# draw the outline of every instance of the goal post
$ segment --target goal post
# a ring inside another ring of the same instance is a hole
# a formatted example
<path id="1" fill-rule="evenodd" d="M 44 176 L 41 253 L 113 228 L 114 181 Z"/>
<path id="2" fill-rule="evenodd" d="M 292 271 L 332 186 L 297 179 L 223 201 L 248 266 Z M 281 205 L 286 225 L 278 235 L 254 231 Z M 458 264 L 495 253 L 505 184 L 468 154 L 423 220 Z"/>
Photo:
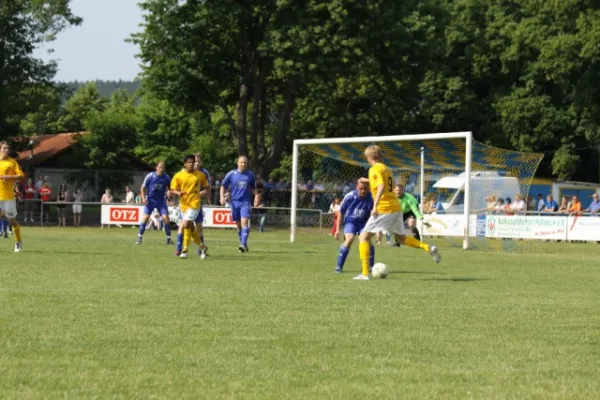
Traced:
<path id="1" fill-rule="evenodd" d="M 471 172 L 472 132 L 454 132 L 450 133 L 415 134 L 407 135 L 377 136 L 346 138 L 310 139 L 295 139 L 293 145 L 293 155 L 291 191 L 291 242 L 296 242 L 296 233 L 297 223 L 296 219 L 298 195 L 298 177 L 299 147 L 305 145 L 344 144 L 356 143 L 360 144 L 365 143 L 373 144 L 385 142 L 399 142 L 448 139 L 464 139 L 466 143 L 465 148 L 464 162 L 465 168 L 465 187 L 464 191 L 465 203 L 464 211 L 463 215 L 465 219 L 465 229 L 463 241 L 463 248 L 467 250 L 469 243 L 469 222 L 470 208 L 469 210 L 470 188 Z M 423 182 L 424 173 L 424 165 L 421 165 L 421 182 Z M 425 149 L 423 147 L 421 157 L 422 163 L 424 163 L 424 153 Z M 420 201 L 423 210 L 423 196 Z M 421 184 L 421 191 L 423 191 L 423 183 Z"/>
<path id="2" fill-rule="evenodd" d="M 373 143 L 381 146 L 383 161 L 393 173 L 395 183 L 403 184 L 406 191 L 419 199 L 419 207 L 429 224 L 425 227 L 421 224 L 417 225 L 422 236 L 433 236 L 446 238 L 457 245 L 459 239 L 464 250 L 473 247 L 473 237 L 486 238 L 485 218 L 489 210 L 488 198 L 510 201 L 518 196 L 525 200 L 533 177 L 543 155 L 501 149 L 475 141 L 472 132 L 459 132 L 316 139 L 298 139 L 293 142 L 291 192 L 290 241 L 295 243 L 299 237 L 299 227 L 306 228 L 297 217 L 298 210 L 304 208 L 320 209 L 329 215 L 345 194 L 353 190 L 358 178 L 367 176 L 369 166 L 363 155 L 364 149 Z"/>

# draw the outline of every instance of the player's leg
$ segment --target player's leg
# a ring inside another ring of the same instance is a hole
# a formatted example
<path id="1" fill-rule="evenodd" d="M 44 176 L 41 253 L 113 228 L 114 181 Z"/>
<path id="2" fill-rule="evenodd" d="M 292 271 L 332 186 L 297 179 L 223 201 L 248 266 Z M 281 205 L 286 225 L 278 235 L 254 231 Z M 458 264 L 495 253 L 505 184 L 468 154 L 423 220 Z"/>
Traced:
<path id="1" fill-rule="evenodd" d="M 335 272 L 339 273 L 343 272 L 343 268 L 353 242 L 358 231 L 354 224 L 350 223 L 346 223 L 344 227 L 344 242 L 340 245 Z"/>
<path id="2" fill-rule="evenodd" d="M 370 232 L 371 227 L 365 227 L 359 237 L 359 251 L 362 269 L 362 273 L 354 278 L 356 280 L 369 280 L 369 267 L 371 255 L 371 251 L 373 247 L 371 240 L 375 232 Z M 375 220 L 374 218 L 370 218 L 369 221 Z M 366 224 L 369 225 L 369 222 Z"/>
<path id="3" fill-rule="evenodd" d="M 407 218 L 407 223 L 408 227 L 411 231 L 415 239 L 420 241 L 421 239 L 420 234 L 417 227 L 416 226 L 416 220 L 414 216 L 409 216 L 408 220 Z"/>
<path id="4" fill-rule="evenodd" d="M 172 244 L 171 233 L 171 225 L 169 216 L 169 212 L 167 204 L 165 203 L 159 207 L 159 212 L 162 218 L 164 224 L 164 228 L 166 237 L 166 241 L 167 245 L 168 245 Z"/>
<path id="5" fill-rule="evenodd" d="M 176 250 L 175 255 L 179 257 L 182 253 L 184 236 L 185 218 L 185 213 L 181 213 L 181 217 L 179 222 L 178 225 L 178 231 L 176 243 Z"/>
<path id="6" fill-rule="evenodd" d="M 13 200 L 6 201 L 0 201 L 0 210 L 2 211 L 2 215 L 7 218 L 9 223 L 12 227 L 15 243 L 15 252 L 20 252 L 22 248 L 22 242 L 21 238 L 20 225 L 16 219 L 17 215 L 17 211 L 16 202 Z"/>
<path id="7" fill-rule="evenodd" d="M 436 263 L 439 263 L 441 260 L 441 256 L 436 246 L 430 246 L 426 243 L 424 243 L 412 237 L 407 237 L 404 230 L 404 221 L 403 223 L 402 213 L 396 213 L 399 214 L 394 222 L 393 227 L 393 231 L 399 243 L 418 249 L 422 249 L 430 254 L 433 258 Z"/>
<path id="8" fill-rule="evenodd" d="M 148 221 L 154 209 L 154 205 L 150 203 L 149 203 L 144 206 L 142 219 L 139 227 L 137 239 L 136 244 L 141 244 L 142 242 L 143 236 L 148 225 Z"/>
<path id="9" fill-rule="evenodd" d="M 241 230 L 241 244 L 245 252 L 249 251 L 248 248 L 248 239 L 250 234 L 250 230 L 249 223 L 251 216 L 251 206 L 249 203 L 244 205 L 240 208 Z"/>

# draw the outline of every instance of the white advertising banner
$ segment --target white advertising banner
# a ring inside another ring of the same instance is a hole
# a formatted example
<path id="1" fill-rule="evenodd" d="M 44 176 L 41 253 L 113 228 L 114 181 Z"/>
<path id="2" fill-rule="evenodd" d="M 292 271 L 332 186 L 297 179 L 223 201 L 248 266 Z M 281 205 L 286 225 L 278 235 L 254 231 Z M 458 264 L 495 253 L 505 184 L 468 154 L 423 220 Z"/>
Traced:
<path id="1" fill-rule="evenodd" d="M 570 216 L 568 219 L 568 223 L 567 240 L 578 240 L 583 241 L 587 240 L 592 241 L 600 241 L 600 216 Z"/>
<path id="2" fill-rule="evenodd" d="M 425 236 L 451 236 L 464 237 L 464 216 L 460 214 L 432 214 L 430 215 L 424 215 L 424 222 L 428 222 L 432 227 L 423 226 Z M 469 236 L 476 236 L 477 232 L 477 215 L 471 215 L 470 217 Z"/>
<path id="3" fill-rule="evenodd" d="M 486 219 L 486 237 L 499 238 L 515 238 L 528 239 L 551 240 L 566 240 L 567 236 L 567 218 L 563 217 L 527 215 L 515 215 L 511 216 L 499 215 L 488 215 Z"/>
<path id="4" fill-rule="evenodd" d="M 143 205 L 110 205 L 102 205 L 101 210 L 101 223 L 106 225 L 110 224 L 115 225 L 139 225 L 143 216 Z M 203 226 L 214 228 L 228 228 L 235 227 L 235 223 L 232 219 L 230 210 L 227 208 L 203 207 L 204 219 Z M 177 207 L 169 206 L 169 214 L 171 221 L 178 222 L 179 218 L 179 211 Z"/>

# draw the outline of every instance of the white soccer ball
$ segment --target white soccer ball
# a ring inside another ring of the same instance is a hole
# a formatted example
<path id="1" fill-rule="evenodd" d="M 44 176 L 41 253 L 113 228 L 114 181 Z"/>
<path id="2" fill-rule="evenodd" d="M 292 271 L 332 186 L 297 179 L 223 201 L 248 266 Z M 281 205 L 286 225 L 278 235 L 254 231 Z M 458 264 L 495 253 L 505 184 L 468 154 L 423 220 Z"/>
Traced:
<path id="1" fill-rule="evenodd" d="M 375 263 L 372 269 L 371 274 L 373 278 L 379 278 L 383 279 L 387 277 L 389 274 L 389 270 L 387 265 L 383 263 Z"/>

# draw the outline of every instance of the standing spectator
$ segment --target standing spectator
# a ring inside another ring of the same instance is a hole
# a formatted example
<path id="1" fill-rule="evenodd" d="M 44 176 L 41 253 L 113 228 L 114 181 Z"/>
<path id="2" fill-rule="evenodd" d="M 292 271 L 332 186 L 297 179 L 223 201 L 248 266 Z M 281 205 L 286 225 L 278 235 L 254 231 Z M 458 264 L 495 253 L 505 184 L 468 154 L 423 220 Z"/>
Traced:
<path id="1" fill-rule="evenodd" d="M 543 211 L 545 207 L 545 203 L 542 194 L 538 194 L 537 197 L 538 199 L 536 211 L 541 212 Z"/>
<path id="2" fill-rule="evenodd" d="M 42 212 L 41 219 L 43 224 L 45 214 L 46 218 L 46 224 L 50 224 L 50 208 L 47 204 L 44 208 L 44 203 L 51 201 L 51 197 L 52 191 L 49 184 L 47 180 L 45 180 L 42 185 L 39 192 L 42 203 Z"/>
<path id="3" fill-rule="evenodd" d="M 37 182 L 36 181 L 35 188 L 37 193 L 39 193 L 43 185 L 44 181 L 47 181 L 47 176 L 45 179 L 44 177 L 40 175 Z"/>
<path id="4" fill-rule="evenodd" d="M 101 203 L 108 204 L 112 203 L 113 202 L 113 198 L 112 193 L 110 189 L 106 189 L 105 193 L 104 194 L 101 199 Z M 101 229 L 105 228 L 104 227 L 103 223 L 102 225 L 101 223 Z M 110 228 L 110 224 L 108 224 L 108 228 Z"/>
<path id="5" fill-rule="evenodd" d="M 334 198 L 330 206 L 330 210 L 333 214 L 333 224 L 330 236 L 335 236 L 336 240 L 339 239 L 339 232 L 337 232 L 337 219 L 338 219 L 340 215 L 341 205 L 341 199 L 336 197 L 337 198 Z"/>
<path id="6" fill-rule="evenodd" d="M 265 232 L 264 231 L 264 227 L 266 223 L 267 217 L 267 210 L 265 210 L 266 205 L 263 194 L 260 191 L 257 195 L 258 198 L 257 203 L 258 201 L 257 209 L 258 207 L 257 214 L 259 217 L 259 226 L 258 231 L 261 233 Z"/>
<path id="7" fill-rule="evenodd" d="M 511 205 L 511 211 L 516 214 L 521 213 L 525 211 L 525 203 L 522 199 L 522 197 L 519 193 L 515 195 L 515 200 Z"/>
<path id="8" fill-rule="evenodd" d="M 67 188 L 65 183 L 62 183 L 60 186 L 56 201 L 60 204 L 57 205 L 58 217 L 58 226 L 60 227 L 62 221 L 62 226 L 66 228 L 66 204 L 69 198 Z"/>
<path id="9" fill-rule="evenodd" d="M 561 202 L 560 207 L 559 205 L 558 212 L 561 213 L 568 213 L 570 208 L 570 204 L 566 196 L 563 196 Z"/>
<path id="10" fill-rule="evenodd" d="M 553 213 L 558 211 L 559 207 L 556 201 L 554 200 L 552 195 L 548 195 L 546 200 L 544 210 L 542 210 L 546 213 Z M 564 198 L 565 203 L 566 205 L 566 198 Z"/>
<path id="11" fill-rule="evenodd" d="M 35 206 L 34 202 L 35 202 L 36 193 L 38 192 L 35 187 L 31 178 L 29 178 L 26 183 L 24 191 L 25 191 L 24 195 L 25 199 L 25 223 L 29 222 L 28 221 L 28 216 L 31 223 L 35 222 L 34 221 L 33 217 Z"/>
<path id="12" fill-rule="evenodd" d="M 82 210 L 82 206 L 83 194 L 81 190 L 80 189 L 76 189 L 73 195 L 74 202 L 73 207 L 73 213 L 74 225 L 75 227 L 79 227 L 81 222 Z"/>
<path id="13" fill-rule="evenodd" d="M 589 212 L 593 214 L 598 214 L 600 211 L 600 201 L 599 197 L 600 197 L 597 193 L 592 195 L 593 199 L 588 208 L 583 211 L 585 212 Z"/>
<path id="14" fill-rule="evenodd" d="M 131 190 L 129 186 L 126 186 L 125 189 L 126 194 L 125 197 L 125 201 L 123 201 L 127 204 L 135 204 L 135 195 Z"/>

